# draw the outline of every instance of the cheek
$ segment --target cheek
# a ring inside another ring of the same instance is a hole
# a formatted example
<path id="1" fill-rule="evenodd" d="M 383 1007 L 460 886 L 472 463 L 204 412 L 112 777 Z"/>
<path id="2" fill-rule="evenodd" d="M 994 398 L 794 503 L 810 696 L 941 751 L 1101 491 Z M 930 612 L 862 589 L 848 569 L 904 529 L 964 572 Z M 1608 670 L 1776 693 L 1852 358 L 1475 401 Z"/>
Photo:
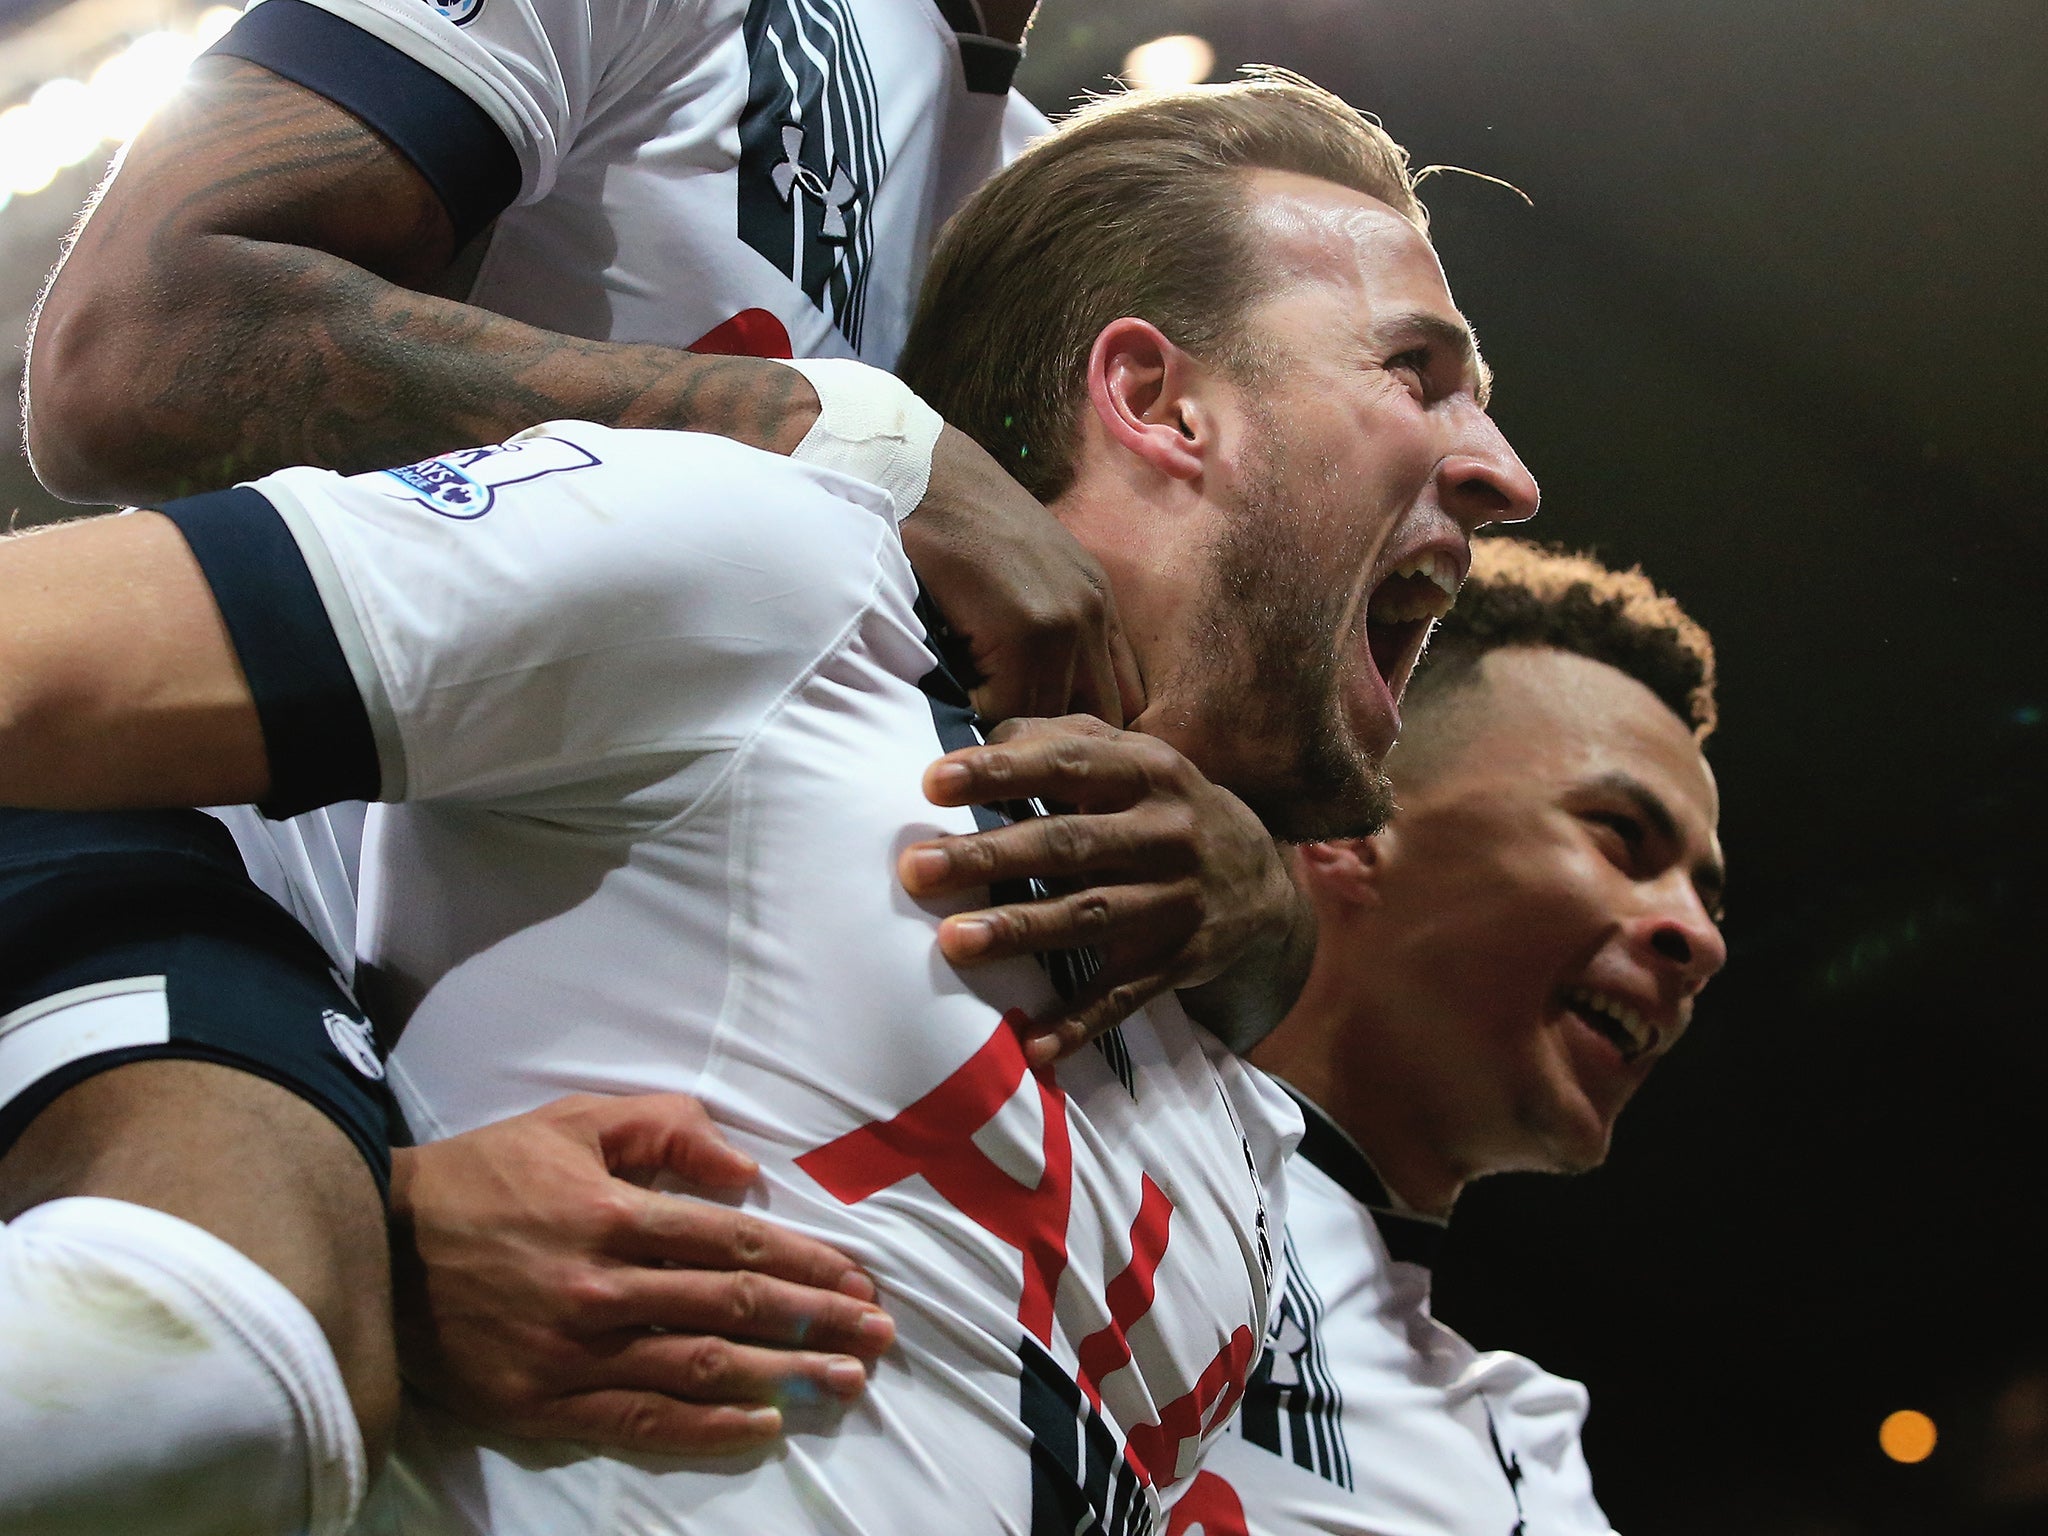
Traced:
<path id="1" fill-rule="evenodd" d="M 1435 985 L 1478 1014 L 1527 1022 L 1546 1005 L 1563 978 L 1595 950 L 1606 932 L 1595 903 L 1587 898 L 1588 873 L 1554 849 L 1517 856 L 1508 848 L 1498 858 L 1475 861 L 1468 852 L 1445 851 L 1437 868 L 1464 867 L 1471 877 L 1402 893 L 1414 912 L 1427 915 L 1414 934 L 1412 963 L 1436 977 Z"/>

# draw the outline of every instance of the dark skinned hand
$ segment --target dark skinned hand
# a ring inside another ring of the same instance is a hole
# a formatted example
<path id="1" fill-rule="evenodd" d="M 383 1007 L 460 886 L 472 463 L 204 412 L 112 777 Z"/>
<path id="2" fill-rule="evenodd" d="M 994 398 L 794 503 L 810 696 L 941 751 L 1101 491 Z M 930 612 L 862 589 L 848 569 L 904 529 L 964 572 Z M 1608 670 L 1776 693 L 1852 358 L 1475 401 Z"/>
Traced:
<path id="1" fill-rule="evenodd" d="M 1305 981 L 1314 945 L 1314 915 L 1287 875 L 1279 849 L 1251 811 L 1164 742 L 1078 717 L 1012 721 L 992 732 L 987 745 L 951 752 L 927 769 L 923 789 L 932 803 L 953 806 L 1036 797 L 1072 810 L 983 832 L 916 843 L 900 855 L 898 876 L 912 896 L 937 896 L 1035 876 L 1057 892 L 1048 899 L 952 915 L 939 926 L 940 951 L 955 965 L 970 966 L 1033 952 L 1095 946 L 1105 963 L 1089 987 L 1057 1013 L 1035 1021 L 1026 1056 L 1040 1066 L 1068 1054 L 1167 990 L 1178 990 L 1189 1013 L 1235 1049 L 1246 1050 L 1282 1019 Z"/>
<path id="2" fill-rule="evenodd" d="M 1096 559 L 972 439 L 948 425 L 936 445 L 929 488 L 918 508 L 900 524 L 904 549 L 922 584 L 972 658 L 974 706 L 985 720 L 1085 712 L 1117 726 L 1143 709 L 1143 691 L 1135 658 L 1122 632 L 1106 577 Z"/>
<path id="3" fill-rule="evenodd" d="M 866 1366 L 893 1341 L 893 1328 L 862 1270 L 835 1250 L 720 1204 L 643 1187 L 659 1173 L 708 1192 L 737 1193 L 759 1173 L 753 1161 L 727 1145 L 695 1099 L 669 1094 L 610 1099 L 580 1095 L 446 1141 L 397 1152 L 393 1180 L 393 1252 L 402 1368 L 415 1389 L 474 1422 L 522 1437 L 571 1439 L 638 1452 L 715 1454 L 771 1440 L 783 1429 L 779 1401 L 851 1399 L 865 1387 Z"/>

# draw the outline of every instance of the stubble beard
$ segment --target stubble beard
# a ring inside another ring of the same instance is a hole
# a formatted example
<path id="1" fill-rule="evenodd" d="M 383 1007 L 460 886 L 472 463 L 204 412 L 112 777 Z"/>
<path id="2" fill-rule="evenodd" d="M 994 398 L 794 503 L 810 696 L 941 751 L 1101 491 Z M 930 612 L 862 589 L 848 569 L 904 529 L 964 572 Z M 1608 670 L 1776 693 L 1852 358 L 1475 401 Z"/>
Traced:
<path id="1" fill-rule="evenodd" d="M 1393 790 L 1380 765 L 1355 743 L 1339 701 L 1336 635 L 1349 590 L 1332 584 L 1312 551 L 1312 542 L 1329 548 L 1335 530 L 1348 520 L 1334 464 L 1297 455 L 1284 475 L 1280 469 L 1279 436 L 1272 420 L 1254 415 L 1239 505 L 1211 552 L 1203 623 L 1191 655 L 1200 675 L 1190 680 L 1204 718 L 1226 723 L 1247 770 L 1229 785 L 1279 840 L 1293 842 L 1372 835 L 1383 828 L 1393 810 Z"/>

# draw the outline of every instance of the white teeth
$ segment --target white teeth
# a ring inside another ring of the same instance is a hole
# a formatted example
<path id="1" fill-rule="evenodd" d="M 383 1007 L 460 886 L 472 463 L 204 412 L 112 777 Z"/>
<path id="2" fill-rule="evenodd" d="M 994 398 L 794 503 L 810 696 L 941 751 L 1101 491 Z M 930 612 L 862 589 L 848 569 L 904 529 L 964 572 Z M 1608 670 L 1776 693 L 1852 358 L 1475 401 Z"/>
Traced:
<path id="1" fill-rule="evenodd" d="M 1401 576 L 1422 576 L 1430 580 L 1449 597 L 1455 599 L 1460 583 L 1456 562 L 1447 551 L 1433 550 L 1425 553 L 1392 573 Z"/>
<path id="2" fill-rule="evenodd" d="M 1620 1027 L 1629 1039 L 1631 1059 L 1653 1049 L 1659 1043 L 1660 1033 L 1655 1025 L 1643 1019 L 1639 1012 L 1625 1002 L 1608 994 L 1585 987 L 1577 987 L 1568 994 L 1568 1001 L 1601 1016 Z"/>
<path id="3" fill-rule="evenodd" d="M 1440 619 L 1448 612 L 1459 590 L 1460 578 L 1457 563 L 1449 553 L 1440 550 L 1426 552 L 1388 574 L 1374 593 L 1369 616 L 1380 623 L 1405 623 L 1420 619 Z M 1422 586 L 1414 577 L 1428 582 L 1435 590 Z"/>

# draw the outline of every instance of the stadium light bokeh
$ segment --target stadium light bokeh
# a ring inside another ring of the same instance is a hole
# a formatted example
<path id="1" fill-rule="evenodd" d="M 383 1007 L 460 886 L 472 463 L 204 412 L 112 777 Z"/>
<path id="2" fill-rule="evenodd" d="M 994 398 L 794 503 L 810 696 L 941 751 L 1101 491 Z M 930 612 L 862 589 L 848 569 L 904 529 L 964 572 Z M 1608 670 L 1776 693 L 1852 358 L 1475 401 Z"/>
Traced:
<path id="1" fill-rule="evenodd" d="M 1120 74 L 1132 89 L 1153 89 L 1200 83 L 1208 78 L 1215 65 L 1215 50 L 1206 39 L 1191 34 L 1175 34 L 1157 38 L 1133 48 L 1126 56 Z"/>
<path id="2" fill-rule="evenodd" d="M 157 108 L 177 90 L 193 60 L 231 27 L 241 12 L 223 4 L 203 11 L 188 30 L 162 30 L 141 35 L 99 64 L 86 81 L 65 76 L 42 83 L 26 100 L 0 111 L 0 211 L 14 198 L 31 196 L 49 186 L 61 172 L 84 161 L 105 145 L 120 145 L 134 136 Z"/>
<path id="3" fill-rule="evenodd" d="M 1887 1415 L 1879 1429 L 1880 1448 L 1890 1460 L 1903 1464 L 1917 1464 L 1932 1455 L 1938 1440 L 1937 1428 L 1930 1416 L 1915 1410 L 1900 1410 Z"/>

